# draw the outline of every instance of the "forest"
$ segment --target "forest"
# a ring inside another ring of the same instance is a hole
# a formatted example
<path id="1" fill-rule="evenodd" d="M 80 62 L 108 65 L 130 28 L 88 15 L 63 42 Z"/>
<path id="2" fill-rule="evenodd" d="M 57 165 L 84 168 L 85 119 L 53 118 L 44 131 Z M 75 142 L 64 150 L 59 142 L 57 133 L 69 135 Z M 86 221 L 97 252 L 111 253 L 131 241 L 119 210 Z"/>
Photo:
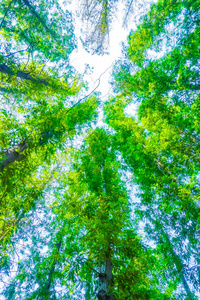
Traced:
<path id="1" fill-rule="evenodd" d="M 127 26 L 136 11 L 139 17 L 136 29 L 132 29 L 127 37 L 127 45 L 123 45 L 122 54 L 112 67 L 111 90 L 106 100 L 101 100 L 101 93 L 94 89 L 88 93 L 88 84 L 70 63 L 70 56 L 77 47 L 77 38 L 74 32 L 76 20 L 68 8 L 78 2 L 71 0 L 0 0 L 0 213 L 0 300 L 159 300 L 200 300 L 200 52 L 200 0 L 164 0 L 152 1 L 146 10 L 144 0 L 79 0 L 77 8 L 82 28 L 81 40 L 84 48 L 93 55 L 106 55 L 109 51 L 109 38 L 116 11 L 122 3 L 123 26 Z M 128 113 L 131 105 L 138 107 L 135 114 Z"/>

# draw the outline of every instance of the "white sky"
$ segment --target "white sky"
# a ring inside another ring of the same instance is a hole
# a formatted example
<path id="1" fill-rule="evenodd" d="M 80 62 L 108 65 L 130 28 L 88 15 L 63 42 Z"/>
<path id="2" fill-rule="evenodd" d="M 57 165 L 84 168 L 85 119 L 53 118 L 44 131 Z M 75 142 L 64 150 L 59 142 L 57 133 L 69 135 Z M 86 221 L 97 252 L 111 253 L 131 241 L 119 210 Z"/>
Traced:
<path id="1" fill-rule="evenodd" d="M 129 29 L 122 29 L 122 17 L 120 13 L 121 9 L 119 9 L 114 20 L 113 19 L 112 29 L 109 35 L 110 39 L 109 55 L 106 54 L 102 56 L 101 55 L 91 54 L 84 50 L 80 39 L 81 33 L 81 23 L 76 16 L 75 23 L 75 34 L 78 40 L 78 46 L 76 50 L 74 50 L 71 56 L 71 64 L 75 67 L 77 71 L 83 74 L 85 69 L 85 65 L 89 64 L 92 69 L 93 67 L 93 73 L 90 75 L 86 75 L 84 79 L 88 82 L 91 91 L 98 83 L 98 79 L 102 73 L 104 73 L 101 78 L 100 85 L 97 90 L 102 93 L 101 99 L 104 100 L 106 99 L 110 89 L 109 83 L 109 79 L 112 69 L 112 65 L 120 56 L 121 50 L 122 48 L 121 43 L 126 41 L 131 28 L 135 27 L 133 23 L 129 25 Z M 75 19 L 76 10 L 78 6 L 78 0 L 73 0 L 70 8 L 71 9 Z M 108 71 L 104 71 L 110 67 L 111 67 Z"/>
<path id="2" fill-rule="evenodd" d="M 83 47 L 80 38 L 82 35 L 81 30 L 82 26 L 82 22 L 77 16 L 77 10 L 80 4 L 80 0 L 72 0 L 70 5 L 67 3 L 67 9 L 72 12 L 74 20 L 75 31 L 75 35 L 78 41 L 78 45 L 71 55 L 70 58 L 71 65 L 81 74 L 84 74 L 86 64 L 88 64 L 93 71 L 90 75 L 88 73 L 84 77 L 84 81 L 88 82 L 89 89 L 87 93 L 88 95 L 98 84 L 98 80 L 101 75 L 100 83 L 99 87 L 95 90 L 101 92 L 100 100 L 104 101 L 109 98 L 109 93 L 111 89 L 109 82 L 111 78 L 111 74 L 114 63 L 121 55 L 122 47 L 122 42 L 127 45 L 127 40 L 130 30 L 136 30 L 137 26 L 135 23 L 135 19 L 137 19 L 142 15 L 138 16 L 138 10 L 136 9 L 131 22 L 131 17 L 128 22 L 128 26 L 126 29 L 122 28 L 123 18 L 122 13 L 124 6 L 126 2 L 120 1 L 116 4 L 118 9 L 116 9 L 112 24 L 112 28 L 109 34 L 109 54 L 102 55 L 92 54 L 88 53 Z M 134 116 L 136 115 L 138 104 L 132 103 L 127 106 L 126 113 L 130 116 Z M 140 0 L 142 5 L 141 11 L 142 10 L 148 11 L 150 7 L 150 3 L 157 2 L 157 0 Z M 99 118 L 98 125 L 101 126 L 102 124 L 102 113 L 100 113 Z M 66 9 L 66 5 L 61 4 L 66 0 L 59 0 L 61 6 Z"/>

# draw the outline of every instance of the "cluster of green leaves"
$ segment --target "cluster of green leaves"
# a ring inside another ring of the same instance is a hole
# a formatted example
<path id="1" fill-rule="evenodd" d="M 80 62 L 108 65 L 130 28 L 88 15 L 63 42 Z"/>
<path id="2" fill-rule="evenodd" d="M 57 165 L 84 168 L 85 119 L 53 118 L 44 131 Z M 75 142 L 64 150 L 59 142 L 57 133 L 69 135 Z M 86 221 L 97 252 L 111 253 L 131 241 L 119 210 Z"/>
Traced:
<path id="1" fill-rule="evenodd" d="M 15 0 L 11 1 L 7 0 L 1 3 L 0 9 L 1 17 L 2 17 L 0 25 L 1 32 L 1 36 L 4 40 L 1 46 L 8 56 L 13 56 L 13 52 L 18 51 L 23 56 L 27 54 L 27 52 L 32 56 L 34 51 L 38 51 L 34 55 L 37 57 L 37 61 L 43 62 L 45 57 L 46 58 L 59 64 L 62 59 L 66 64 L 66 59 L 69 55 L 75 46 L 74 42 L 73 27 L 70 13 L 67 11 L 63 11 L 57 1 L 37 1 L 37 3 L 27 0 Z"/>

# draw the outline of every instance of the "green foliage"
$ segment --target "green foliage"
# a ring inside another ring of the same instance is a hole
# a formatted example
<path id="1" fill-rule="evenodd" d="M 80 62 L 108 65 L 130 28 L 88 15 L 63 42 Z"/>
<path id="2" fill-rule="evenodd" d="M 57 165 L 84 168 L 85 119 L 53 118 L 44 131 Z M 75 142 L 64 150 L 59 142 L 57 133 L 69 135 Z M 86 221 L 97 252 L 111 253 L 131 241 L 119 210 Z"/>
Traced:
<path id="1" fill-rule="evenodd" d="M 200 104 L 199 89 L 199 15 L 197 10 L 199 1 L 163 0 L 151 5 L 149 13 L 144 16 L 136 31 L 130 34 L 128 52 L 130 61 L 121 66 L 113 75 L 114 94 L 104 105 L 104 125 L 100 129 L 97 123 L 99 100 L 95 94 L 77 100 L 77 96 L 83 85 L 68 64 L 68 56 L 74 48 L 74 39 L 70 14 L 63 12 L 56 1 L 41 1 L 13 0 L 0 4 L 1 19 L 0 24 L 2 42 L 0 60 L 1 93 L 0 128 L 0 211 L 0 280 L 4 287 L 1 294 L 4 300 L 27 299 L 102 299 L 101 293 L 108 299 L 175 300 L 197 299 L 200 279 L 199 242 L 200 216 L 199 194 L 200 190 L 199 179 Z M 114 5 L 117 1 L 85 1 L 90 23 L 95 17 L 96 29 L 93 43 L 101 53 L 104 39 L 108 33 Z M 132 104 L 138 106 L 136 116 L 127 115 Z M 151 51 L 158 53 L 160 58 L 154 59 Z M 128 8 L 133 4 L 127 1 Z"/>
<path id="2" fill-rule="evenodd" d="M 20 51 L 21 56 L 32 55 L 37 51 L 36 57 L 38 61 L 43 62 L 45 58 L 58 62 L 62 59 L 66 59 L 73 49 L 74 47 L 73 27 L 71 21 L 71 17 L 69 12 L 63 11 L 57 1 L 37 1 L 37 3 L 32 3 L 32 1 L 26 0 L 17 0 L 13 1 L 5 1 L 1 3 L 0 10 L 2 18 L 0 25 L 1 35 L 4 40 L 3 47 L 9 50 L 7 56 L 12 56 L 11 52 Z"/>
<path id="3" fill-rule="evenodd" d="M 101 55 L 109 53 L 109 35 L 113 28 L 113 22 L 117 20 L 118 22 L 118 11 L 123 17 L 123 26 L 127 27 L 129 19 L 130 21 L 136 20 L 138 24 L 138 18 L 146 12 L 151 1 L 147 0 L 143 3 L 138 1 L 128 0 L 124 1 L 114 0 L 94 0 L 90 1 L 86 0 L 81 0 L 78 9 L 81 19 L 83 27 L 82 28 L 82 33 L 81 40 L 85 49 L 89 52 Z"/>
<path id="4" fill-rule="evenodd" d="M 0 149 L 0 166 L 1 206 L 0 221 L 1 229 L 0 233 L 2 257 L 4 259 L 5 252 L 12 235 L 16 230 L 19 224 L 25 222 L 27 212 L 35 208 L 35 203 L 43 194 L 44 189 L 54 177 L 54 168 L 50 166 L 58 164 L 57 152 L 64 147 L 67 139 L 72 138 L 95 120 L 98 101 L 96 96 L 92 96 L 83 103 L 76 104 L 71 110 L 69 97 L 77 95 L 82 86 L 77 77 L 72 72 L 69 78 L 71 82 L 69 85 L 64 65 L 68 65 L 68 56 L 74 48 L 72 25 L 69 14 L 62 11 L 57 2 L 38 2 L 36 6 L 27 1 L 7 1 L 1 4 L 0 9 L 3 18 L 0 23 L 2 40 L 0 60 L 1 94 L 2 102 L 1 106 Z M 47 57 L 51 63 L 51 67 L 45 67 Z M 62 71 L 58 68 L 62 64 Z M 26 46 L 26 51 L 21 50 Z"/>
<path id="5" fill-rule="evenodd" d="M 190 287 L 187 282 L 192 282 L 194 290 L 199 291 L 199 276 L 198 272 L 191 274 L 189 268 L 190 263 L 198 264 L 198 259 L 195 253 L 199 246 L 198 238 L 199 232 L 197 221 L 199 213 L 199 203 L 197 199 L 199 194 L 199 83 L 199 68 L 198 64 L 199 50 L 199 20 L 196 9 L 197 1 L 172 1 L 159 1 L 156 5 L 152 5 L 150 12 L 144 18 L 137 30 L 130 35 L 128 52 L 130 60 L 138 65 L 134 72 L 130 73 L 130 69 L 123 65 L 119 72 L 115 73 L 115 90 L 119 92 L 116 97 L 109 100 L 104 109 L 106 123 L 114 129 L 113 141 L 115 149 L 121 153 L 123 158 L 133 175 L 132 181 L 138 185 L 139 191 L 138 195 L 141 202 L 136 205 L 137 209 L 135 213 L 145 224 L 146 239 L 155 242 L 155 254 L 158 258 L 159 266 L 156 268 L 156 276 L 160 283 L 168 281 L 168 286 L 165 291 L 175 295 L 174 291 L 178 289 L 179 293 L 178 299 L 195 299 Z M 147 49 L 151 47 L 155 52 L 160 50 L 155 46 L 158 38 L 160 45 L 169 39 L 167 24 L 179 28 L 179 34 L 175 35 L 176 45 L 170 49 L 159 59 L 150 59 Z M 131 103 L 138 103 L 137 117 L 127 116 L 125 112 Z M 181 284 L 185 291 L 179 291 Z M 192 20 L 189 24 L 189 15 Z M 194 47 L 192 51 L 191 42 Z M 160 268 L 160 274 L 157 273 Z"/>

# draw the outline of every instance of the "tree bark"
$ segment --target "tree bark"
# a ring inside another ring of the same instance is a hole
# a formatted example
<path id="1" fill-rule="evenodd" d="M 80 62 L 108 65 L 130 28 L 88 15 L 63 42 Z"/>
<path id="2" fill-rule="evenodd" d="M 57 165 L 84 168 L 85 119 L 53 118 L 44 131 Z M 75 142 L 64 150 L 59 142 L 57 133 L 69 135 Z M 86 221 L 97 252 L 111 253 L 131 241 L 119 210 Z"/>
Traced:
<path id="1" fill-rule="evenodd" d="M 22 160 L 24 156 L 24 154 L 22 154 L 23 151 L 28 148 L 28 144 L 26 143 L 20 143 L 14 146 L 10 149 L 5 152 L 6 159 L 1 163 L 1 172 L 3 173 L 6 166 L 13 162 Z"/>
<path id="2" fill-rule="evenodd" d="M 98 300 L 114 300 L 114 298 L 112 294 L 110 294 L 109 287 L 112 283 L 113 281 L 112 268 L 112 264 L 110 258 L 108 258 L 105 263 L 102 264 L 100 268 L 99 279 L 99 290 L 97 296 Z"/>
<path id="3" fill-rule="evenodd" d="M 6 157 L 6 159 L 0 163 L 0 171 L 3 173 L 6 166 L 16 161 L 21 161 L 24 157 L 23 151 L 30 147 L 31 146 L 27 143 L 29 142 L 23 142 L 14 146 L 8 150 L 4 152 L 4 154 Z M 41 137 L 38 143 L 38 145 L 43 145 L 47 143 L 49 138 L 53 137 L 55 133 L 53 130 L 49 130 L 49 131 L 41 133 Z"/>
<path id="4" fill-rule="evenodd" d="M 15 75 L 19 78 L 23 80 L 28 80 L 34 83 L 40 83 L 46 85 L 44 86 L 48 86 L 49 85 L 47 81 L 43 78 L 34 78 L 29 72 L 21 71 L 15 71 L 10 67 L 7 65 L 3 63 L 4 64 L 0 64 L 0 72 L 11 76 L 15 76 Z"/>

